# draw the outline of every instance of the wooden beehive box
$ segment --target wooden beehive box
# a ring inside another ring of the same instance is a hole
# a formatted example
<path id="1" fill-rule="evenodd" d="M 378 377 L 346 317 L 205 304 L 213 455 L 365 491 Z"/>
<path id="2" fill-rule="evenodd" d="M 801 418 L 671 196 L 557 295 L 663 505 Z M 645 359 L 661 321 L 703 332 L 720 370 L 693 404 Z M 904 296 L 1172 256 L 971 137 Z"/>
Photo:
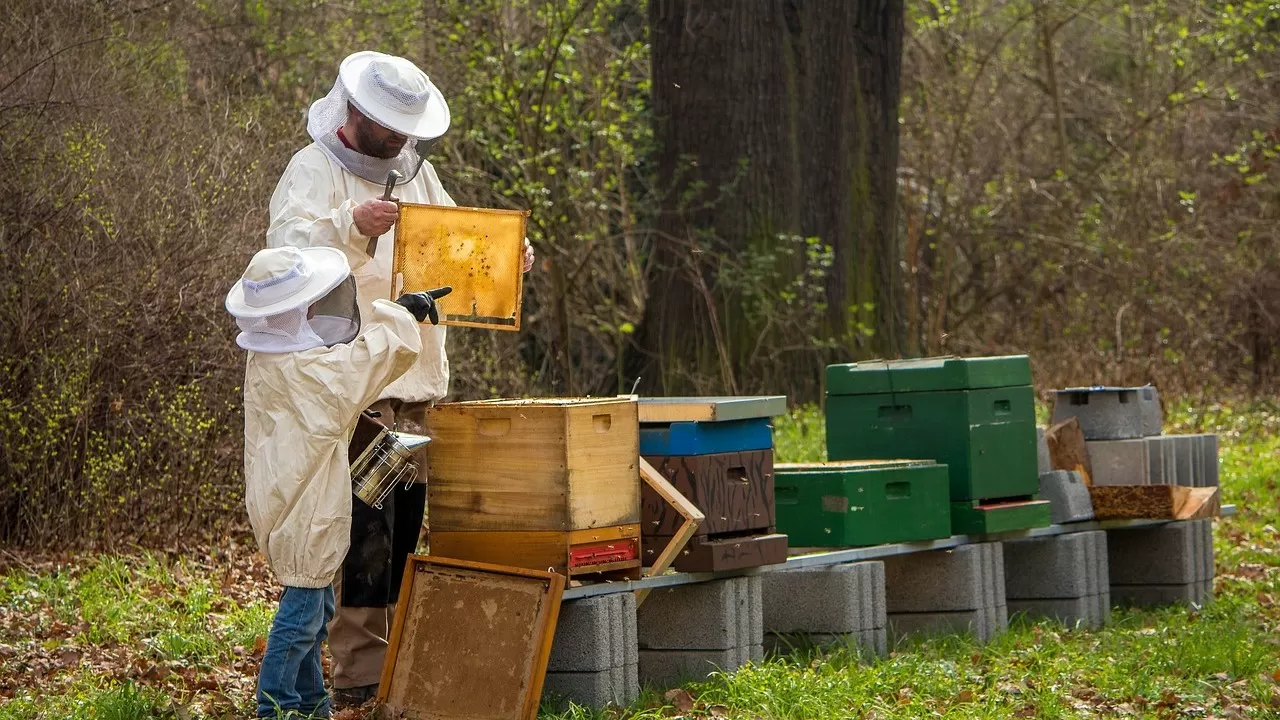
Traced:
<path id="1" fill-rule="evenodd" d="M 428 498 L 431 532 L 517 531 L 526 532 L 565 532 L 640 523 L 639 437 L 636 400 L 632 398 L 499 400 L 442 404 L 430 409 L 427 432 L 433 439 L 428 459 Z"/>

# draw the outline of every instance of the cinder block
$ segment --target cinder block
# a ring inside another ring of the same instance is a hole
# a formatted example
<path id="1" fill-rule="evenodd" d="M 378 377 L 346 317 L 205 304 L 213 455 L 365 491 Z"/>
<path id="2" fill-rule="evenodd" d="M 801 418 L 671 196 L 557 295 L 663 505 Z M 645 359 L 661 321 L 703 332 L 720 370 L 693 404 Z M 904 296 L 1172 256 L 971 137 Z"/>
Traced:
<path id="1" fill-rule="evenodd" d="M 883 563 L 875 561 L 763 573 L 759 578 L 763 585 L 764 609 L 763 615 L 764 631 L 768 633 L 797 633 L 844 634 L 885 626 L 882 597 L 884 593 Z"/>
<path id="2" fill-rule="evenodd" d="M 1143 432 L 1145 436 L 1156 436 L 1162 434 L 1162 410 L 1157 389 L 1153 386 L 1148 385 L 1138 389 L 1140 407 L 1142 408 Z"/>
<path id="3" fill-rule="evenodd" d="M 763 657 L 762 645 L 764 634 L 763 623 L 764 609 L 762 577 L 748 575 L 745 594 L 747 601 L 745 614 L 748 622 L 739 624 L 740 631 L 746 633 L 739 637 L 739 645 L 753 648 L 752 660 L 760 661 Z"/>
<path id="4" fill-rule="evenodd" d="M 738 577 L 701 583 L 654 589 L 637 612 L 638 646 L 642 649 L 685 650 L 735 650 L 745 645 L 760 645 L 763 637 L 763 619 L 758 617 L 761 609 L 759 577 Z"/>
<path id="5" fill-rule="evenodd" d="M 750 662 L 753 656 L 763 657 L 763 646 L 715 650 L 653 650 L 641 649 L 639 657 L 639 679 L 644 684 L 667 685 L 687 680 L 701 680 L 716 671 L 733 671 Z M 641 610 L 649 603 L 647 599 Z"/>
<path id="6" fill-rule="evenodd" d="M 1042 473 L 1039 477 L 1039 498 L 1050 501 L 1050 516 L 1052 524 L 1059 524 L 1091 520 L 1095 516 L 1088 488 L 1084 483 L 1079 473 L 1074 471 L 1054 470 Z"/>
<path id="7" fill-rule="evenodd" d="M 975 638 L 984 642 L 1007 629 L 1008 609 L 1006 605 L 1002 604 L 994 607 L 963 611 L 939 612 L 890 613 L 887 619 L 889 635 L 895 639 L 910 635 L 922 634 L 927 635 L 972 633 Z"/>
<path id="8" fill-rule="evenodd" d="M 1109 608 L 1104 610 L 1098 595 L 1089 595 L 1074 598 L 1009 600 L 1008 606 L 1009 614 L 1024 613 L 1032 618 L 1049 618 L 1071 627 L 1098 628 L 1109 619 Z"/>
<path id="9" fill-rule="evenodd" d="M 1089 579 L 1088 594 L 1095 595 L 1107 595 L 1110 585 L 1109 578 L 1107 544 L 1107 532 L 1098 530 L 1082 533 L 1089 538 L 1086 544 L 1087 556 L 1086 561 L 1090 572 Z"/>
<path id="10" fill-rule="evenodd" d="M 1161 416 L 1158 395 L 1154 387 L 1146 386 L 1138 388 L 1074 388 L 1057 391 L 1052 422 L 1058 423 L 1076 416 L 1086 440 L 1114 440 L 1131 439 L 1160 434 Z"/>
<path id="11" fill-rule="evenodd" d="M 887 626 L 863 631 L 857 634 L 859 646 L 868 649 L 870 653 L 876 657 L 883 658 L 887 656 L 888 652 L 888 633 Z"/>
<path id="12" fill-rule="evenodd" d="M 1007 597 L 1009 601 L 1031 599 L 1077 598 L 1099 593 L 1097 568 L 1090 563 L 1091 556 L 1096 556 L 1097 535 L 1105 535 L 1104 530 L 1005 541 L 1003 551 Z"/>
<path id="13" fill-rule="evenodd" d="M 1037 438 L 1037 455 L 1038 473 L 1043 474 L 1052 470 L 1052 465 L 1051 456 L 1044 433 L 1045 428 L 1037 426 L 1036 430 Z"/>
<path id="14" fill-rule="evenodd" d="M 587 673 L 611 670 L 638 662 L 636 629 L 636 610 L 634 593 L 619 593 L 562 602 L 548 667 L 549 672 Z"/>
<path id="15" fill-rule="evenodd" d="M 1213 541 L 1213 523 L 1211 519 L 1206 519 L 1201 522 L 1200 538 L 1201 542 L 1200 556 L 1202 565 L 1199 575 L 1201 579 L 1212 581 L 1216 577 L 1215 552 Z"/>
<path id="16" fill-rule="evenodd" d="M 590 708 L 599 709 L 611 704 L 621 706 L 630 705 L 639 695 L 638 664 L 632 663 L 621 667 L 599 672 L 548 672 L 544 678 L 543 697 L 552 701 L 553 706 L 562 711 L 571 702 Z"/>
<path id="17" fill-rule="evenodd" d="M 1159 485 L 1159 484 L 1176 485 L 1179 481 L 1177 474 L 1176 455 L 1176 442 L 1174 436 L 1154 436 L 1146 438 L 1148 453 L 1148 484 Z"/>
<path id="18" fill-rule="evenodd" d="M 984 607 L 1002 606 L 1006 603 L 1007 591 L 1006 580 L 1004 571 L 1003 544 L 998 542 L 983 543 L 983 551 L 985 559 L 985 572 L 986 576 L 984 602 Z"/>
<path id="19" fill-rule="evenodd" d="M 1098 486 L 1141 485 L 1148 483 L 1150 474 L 1148 452 L 1146 440 L 1140 438 L 1128 440 L 1087 441 L 1086 445 L 1091 463 L 1093 484 Z"/>
<path id="20" fill-rule="evenodd" d="M 1201 439 L 1203 464 L 1202 472 L 1203 480 L 1202 487 L 1219 487 L 1219 441 L 1217 435 L 1211 434 L 1199 435 Z"/>
<path id="21" fill-rule="evenodd" d="M 918 612 L 943 612 L 972 610 L 990 606 L 993 598 L 1003 598 L 1003 558 L 996 562 L 993 553 L 1001 546 L 998 542 L 966 545 L 948 550 L 941 550 L 890 557 L 884 560 L 886 609 L 888 614 Z"/>
<path id="22" fill-rule="evenodd" d="M 1111 585 L 1111 597 L 1116 604 L 1123 606 L 1145 607 L 1180 604 L 1202 607 L 1213 600 L 1213 584 L 1211 579 L 1192 583 L 1178 584 Z"/>
<path id="23" fill-rule="evenodd" d="M 873 610 L 872 616 L 880 623 L 878 627 L 884 628 L 887 612 L 886 577 L 885 566 L 881 560 L 876 562 L 858 563 L 862 568 L 865 589 L 876 589 L 870 593 L 872 602 Z"/>
<path id="24" fill-rule="evenodd" d="M 827 650 L 839 647 L 848 647 L 856 649 L 862 657 L 884 657 L 887 653 L 887 629 L 882 627 L 847 633 L 766 633 L 765 646 L 766 656 L 784 655 L 811 648 L 817 648 Z"/>
<path id="25" fill-rule="evenodd" d="M 1109 579 L 1114 600 L 1116 585 L 1180 585 L 1212 578 L 1212 544 L 1206 542 L 1206 526 L 1211 519 L 1172 522 L 1153 528 L 1109 530 L 1107 541 Z M 1211 540 L 1211 526 L 1207 537 Z"/>
<path id="26" fill-rule="evenodd" d="M 1198 436 L 1170 436 L 1174 442 L 1177 484 L 1182 486 L 1193 487 L 1197 486 L 1198 469 L 1195 456 L 1198 450 L 1200 442 Z"/>

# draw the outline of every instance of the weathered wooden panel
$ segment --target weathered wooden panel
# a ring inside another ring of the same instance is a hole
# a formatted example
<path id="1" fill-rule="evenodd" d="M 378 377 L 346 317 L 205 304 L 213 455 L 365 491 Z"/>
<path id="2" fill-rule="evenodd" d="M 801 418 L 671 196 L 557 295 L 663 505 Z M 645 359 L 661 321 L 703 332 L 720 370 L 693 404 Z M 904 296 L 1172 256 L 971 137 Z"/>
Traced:
<path id="1" fill-rule="evenodd" d="M 429 534 L 430 554 L 434 556 L 556 572 L 568 576 L 640 568 L 639 524 L 621 526 L 562 532 L 533 531 L 438 531 L 433 527 Z M 583 549 L 605 559 L 598 563 L 574 566 L 573 557 L 580 554 Z M 619 560 L 602 551 L 614 545 L 620 552 L 614 554 L 635 559 Z"/>
<path id="2" fill-rule="evenodd" d="M 695 505 L 706 516 L 694 536 L 755 531 L 775 526 L 773 458 L 773 450 L 752 451 L 690 456 L 645 457 L 682 495 Z M 642 489 L 641 527 L 645 535 L 673 535 L 683 522 L 683 518 L 653 490 L 647 486 Z"/>
<path id="3" fill-rule="evenodd" d="M 442 404 L 428 413 L 428 433 L 433 439 L 428 458 L 428 502 L 432 528 L 445 531 L 563 531 L 638 522 L 640 497 L 638 469 L 638 424 L 634 399 L 547 399 L 543 400 L 493 401 Z"/>
<path id="4" fill-rule="evenodd" d="M 759 396 L 755 397 L 642 397 L 639 401 L 639 419 L 641 423 L 667 423 L 693 421 L 700 422 L 715 422 L 779 416 L 786 413 L 786 396 Z"/>
<path id="5" fill-rule="evenodd" d="M 411 556 L 405 575 L 377 698 L 391 717 L 427 720 L 532 720 L 536 718 L 565 580 L 554 574 L 452 561 L 422 556 Z"/>
<path id="6" fill-rule="evenodd" d="M 716 572 L 783 563 L 787 559 L 788 537 L 782 534 L 762 534 L 757 535 L 726 537 L 695 536 L 677 557 L 672 566 L 682 572 Z M 670 536 L 644 536 L 645 562 L 651 562 L 666 544 Z"/>

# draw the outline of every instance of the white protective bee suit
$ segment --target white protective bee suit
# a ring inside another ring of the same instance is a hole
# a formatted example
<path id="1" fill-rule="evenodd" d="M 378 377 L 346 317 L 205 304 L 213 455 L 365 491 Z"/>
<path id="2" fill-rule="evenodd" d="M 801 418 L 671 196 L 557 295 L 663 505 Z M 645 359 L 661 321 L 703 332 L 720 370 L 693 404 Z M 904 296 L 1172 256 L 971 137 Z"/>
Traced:
<path id="1" fill-rule="evenodd" d="M 383 186 L 358 177 L 331 159 L 319 145 L 313 142 L 295 154 L 280 180 L 270 202 L 270 224 L 267 234 L 267 247 L 332 247 L 343 251 L 351 265 L 356 282 L 361 311 L 367 315 L 375 298 L 391 299 L 391 286 L 394 229 L 380 238 L 374 257 L 370 258 L 365 252 L 368 241 L 355 227 L 352 212 L 359 204 L 382 195 Z M 381 393 L 380 397 L 416 402 L 436 401 L 448 393 L 449 367 L 445 350 L 446 330 L 444 326 L 423 324 L 419 327 L 422 350 L 415 365 L 399 379 Z M 403 202 L 452 206 L 456 204 L 443 188 L 434 168 L 425 161 L 417 176 L 411 182 L 396 187 L 396 196 Z"/>
<path id="2" fill-rule="evenodd" d="M 353 340 L 341 318 L 316 316 L 315 307 L 338 291 L 350 274 L 344 256 L 329 247 L 304 250 L 287 248 L 260 250 L 225 303 L 242 328 L 236 342 L 249 351 L 244 386 L 246 508 L 259 546 L 282 585 L 306 588 L 328 587 L 348 551 L 352 511 L 352 487 L 347 446 L 361 411 L 377 398 L 386 386 L 410 368 L 422 346 L 416 320 L 403 306 L 378 299 L 356 318 L 350 329 L 362 324 Z M 337 337 L 325 337 L 330 328 L 338 328 Z"/>
<path id="3" fill-rule="evenodd" d="M 366 251 L 368 240 L 355 226 L 354 209 L 369 200 L 382 197 L 388 172 L 394 169 L 410 180 L 395 186 L 394 195 L 401 202 L 454 206 L 430 163 L 420 161 L 413 142 L 408 142 L 397 157 L 386 159 L 360 154 L 339 131 L 349 121 L 348 103 L 380 126 L 414 139 L 434 139 L 444 134 L 450 124 L 449 110 L 440 92 L 423 72 L 407 60 L 365 50 L 344 58 L 330 93 L 310 106 L 307 129 L 313 142 L 293 155 L 270 201 L 269 247 L 331 247 L 342 251 L 351 264 L 362 313 L 380 298 L 391 299 L 394 228 L 381 237 L 371 258 Z M 400 586 L 397 570 L 416 545 L 425 509 L 425 485 L 395 489 L 379 512 L 367 507 L 356 508 L 348 556 L 334 582 L 340 604 L 328 631 L 335 689 L 376 687 L 383 663 L 391 610 Z M 422 350 L 412 367 L 375 397 L 366 398 L 385 423 L 422 433 L 426 405 L 444 397 L 448 392 L 449 368 L 445 350 L 446 328 L 423 323 L 417 330 Z"/>

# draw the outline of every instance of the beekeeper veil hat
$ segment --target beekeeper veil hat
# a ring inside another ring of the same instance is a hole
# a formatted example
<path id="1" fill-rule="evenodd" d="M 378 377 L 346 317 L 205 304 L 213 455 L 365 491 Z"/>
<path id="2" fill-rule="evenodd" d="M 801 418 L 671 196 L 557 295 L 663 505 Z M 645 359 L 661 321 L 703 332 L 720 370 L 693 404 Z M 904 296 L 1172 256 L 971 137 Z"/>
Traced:
<path id="1" fill-rule="evenodd" d="M 450 111 L 441 93 L 422 70 L 406 59 L 372 51 L 361 51 L 342 60 L 337 80 L 328 95 L 312 104 L 308 114 L 308 133 L 333 160 L 358 176 L 382 185 L 391 169 L 400 171 L 405 178 L 411 177 L 419 159 L 412 143 L 407 143 L 397 158 L 383 159 L 364 155 L 348 148 L 337 137 L 337 132 L 347 121 L 349 103 L 353 104 L 363 115 L 386 128 L 414 139 L 436 139 L 446 132 L 450 123 Z"/>
<path id="2" fill-rule="evenodd" d="M 345 256 L 339 250 L 327 247 L 306 248 L 283 247 L 262 250 L 255 254 L 239 281 L 230 289 L 225 301 L 226 309 L 234 316 L 241 331 L 235 342 L 246 350 L 274 353 L 294 352 L 352 341 L 358 333 L 360 321 L 354 279 Z"/>

